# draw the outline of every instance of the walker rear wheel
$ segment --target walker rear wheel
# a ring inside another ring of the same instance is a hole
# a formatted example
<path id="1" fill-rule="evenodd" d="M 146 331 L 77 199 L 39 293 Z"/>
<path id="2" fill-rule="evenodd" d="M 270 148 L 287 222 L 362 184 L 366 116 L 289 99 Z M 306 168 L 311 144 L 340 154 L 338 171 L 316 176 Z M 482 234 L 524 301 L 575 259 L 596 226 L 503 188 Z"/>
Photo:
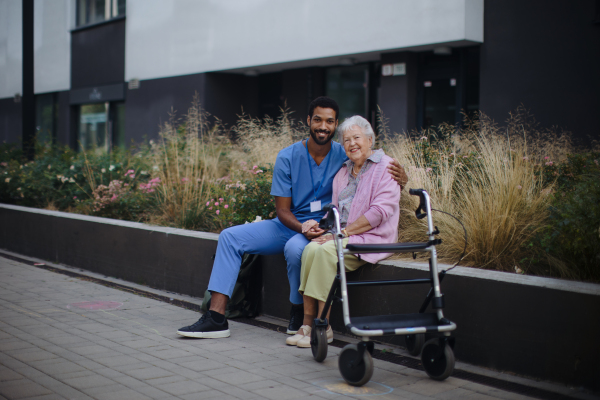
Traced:
<path id="1" fill-rule="evenodd" d="M 435 380 L 441 381 L 450 376 L 453 371 L 455 363 L 455 358 L 452 349 L 448 343 L 442 344 L 440 339 L 436 338 L 427 341 L 423 347 L 421 359 L 424 368 L 429 377 Z"/>
<path id="2" fill-rule="evenodd" d="M 338 363 L 340 372 L 345 381 L 352 386 L 361 386 L 367 383 L 371 378 L 373 374 L 374 368 L 373 360 L 371 354 L 365 349 L 361 360 L 357 344 L 350 344 L 345 346 L 339 356 Z"/>
<path id="3" fill-rule="evenodd" d="M 313 323 L 313 328 L 311 331 L 311 348 L 314 359 L 318 362 L 322 362 L 327 356 L 328 347 L 326 331 L 326 327 L 315 327 Z"/>
<path id="4" fill-rule="evenodd" d="M 418 356 L 421 352 L 425 339 L 424 334 L 414 334 L 410 335 L 405 335 L 405 343 L 408 353 L 413 356 Z"/>

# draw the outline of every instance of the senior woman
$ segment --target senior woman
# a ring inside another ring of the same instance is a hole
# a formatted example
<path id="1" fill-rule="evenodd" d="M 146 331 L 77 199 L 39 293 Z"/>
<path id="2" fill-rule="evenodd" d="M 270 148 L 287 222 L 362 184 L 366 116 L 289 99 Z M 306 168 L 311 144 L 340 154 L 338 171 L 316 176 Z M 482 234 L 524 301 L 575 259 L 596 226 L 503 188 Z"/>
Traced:
<path id="1" fill-rule="evenodd" d="M 332 202 L 339 208 L 342 231 L 345 236 L 343 243 L 344 249 L 347 244 L 367 244 L 396 242 L 398 237 L 400 187 L 386 171 L 392 159 L 384 154 L 383 150 L 373 150 L 374 132 L 368 121 L 360 116 L 354 116 L 345 120 L 338 129 L 338 135 L 348 158 L 334 179 L 333 185 Z M 286 344 L 306 348 L 310 347 L 310 333 L 313 320 L 321 313 L 337 271 L 337 256 L 332 234 L 326 234 L 314 239 L 304 250 L 302 257 L 300 292 L 304 300 L 304 317 L 303 324 L 296 335 L 287 338 Z M 391 254 L 378 253 L 374 254 L 354 255 L 346 254 L 344 260 L 346 271 L 353 271 L 368 262 L 375 263 L 385 258 Z M 328 344 L 333 340 L 333 333 L 329 325 L 327 331 Z M 319 224 L 313 220 L 308 225 L 307 230 Z"/>

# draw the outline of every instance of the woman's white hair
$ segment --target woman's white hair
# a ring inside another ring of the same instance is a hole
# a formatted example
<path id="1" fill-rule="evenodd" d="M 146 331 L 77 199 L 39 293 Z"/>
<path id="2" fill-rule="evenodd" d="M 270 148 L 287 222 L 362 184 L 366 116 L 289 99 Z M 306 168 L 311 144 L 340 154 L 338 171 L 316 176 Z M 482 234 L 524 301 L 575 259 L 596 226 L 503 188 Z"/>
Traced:
<path id="1" fill-rule="evenodd" d="M 375 143 L 375 135 L 370 123 L 366 119 L 359 115 L 355 115 L 344 120 L 344 121 L 338 128 L 338 136 L 339 142 L 343 144 L 343 137 L 344 133 L 354 127 L 358 127 L 367 138 L 371 138 L 372 142 L 371 149 Z"/>

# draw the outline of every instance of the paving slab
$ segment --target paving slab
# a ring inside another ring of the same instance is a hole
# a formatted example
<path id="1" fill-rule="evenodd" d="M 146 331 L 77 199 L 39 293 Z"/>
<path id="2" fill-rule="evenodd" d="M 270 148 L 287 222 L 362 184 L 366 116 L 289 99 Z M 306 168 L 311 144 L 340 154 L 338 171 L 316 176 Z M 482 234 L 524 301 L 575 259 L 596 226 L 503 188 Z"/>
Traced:
<path id="1" fill-rule="evenodd" d="M 347 385 L 339 375 L 337 364 L 341 349 L 330 345 L 327 359 L 322 363 L 314 362 L 310 349 L 301 349 L 285 345 L 286 335 L 271 329 L 230 321 L 231 338 L 215 340 L 192 340 L 178 336 L 175 330 L 198 320 L 198 313 L 134 293 L 119 290 L 87 280 L 75 278 L 35 267 L 27 263 L 4 258 L 0 253 L 0 399 L 164 399 L 331 399 L 376 397 L 380 399 L 519 399 L 526 399 L 530 397 L 452 377 L 443 382 L 429 380 L 424 372 L 376 359 L 373 379 L 361 389 Z M 546 384 L 545 388 L 579 399 L 592 399 L 593 395 Z M 489 376 L 538 387 L 540 383 L 490 371 Z M 200 300 L 146 288 L 153 293 L 193 301 L 197 304 Z M 136 289 L 144 289 L 138 285 L 118 282 Z M 475 367 L 465 366 L 465 370 L 483 372 Z"/>

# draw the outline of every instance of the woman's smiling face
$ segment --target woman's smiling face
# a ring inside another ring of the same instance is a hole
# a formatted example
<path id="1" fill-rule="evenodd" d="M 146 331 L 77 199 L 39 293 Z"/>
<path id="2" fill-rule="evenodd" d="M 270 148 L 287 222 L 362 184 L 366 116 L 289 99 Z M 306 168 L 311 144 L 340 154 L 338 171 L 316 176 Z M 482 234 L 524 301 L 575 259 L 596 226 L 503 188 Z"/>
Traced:
<path id="1" fill-rule="evenodd" d="M 371 138 L 366 136 L 358 126 L 354 126 L 345 131 L 343 135 L 343 144 L 346 154 L 351 161 L 361 166 L 364 162 L 371 154 L 372 140 Z"/>

